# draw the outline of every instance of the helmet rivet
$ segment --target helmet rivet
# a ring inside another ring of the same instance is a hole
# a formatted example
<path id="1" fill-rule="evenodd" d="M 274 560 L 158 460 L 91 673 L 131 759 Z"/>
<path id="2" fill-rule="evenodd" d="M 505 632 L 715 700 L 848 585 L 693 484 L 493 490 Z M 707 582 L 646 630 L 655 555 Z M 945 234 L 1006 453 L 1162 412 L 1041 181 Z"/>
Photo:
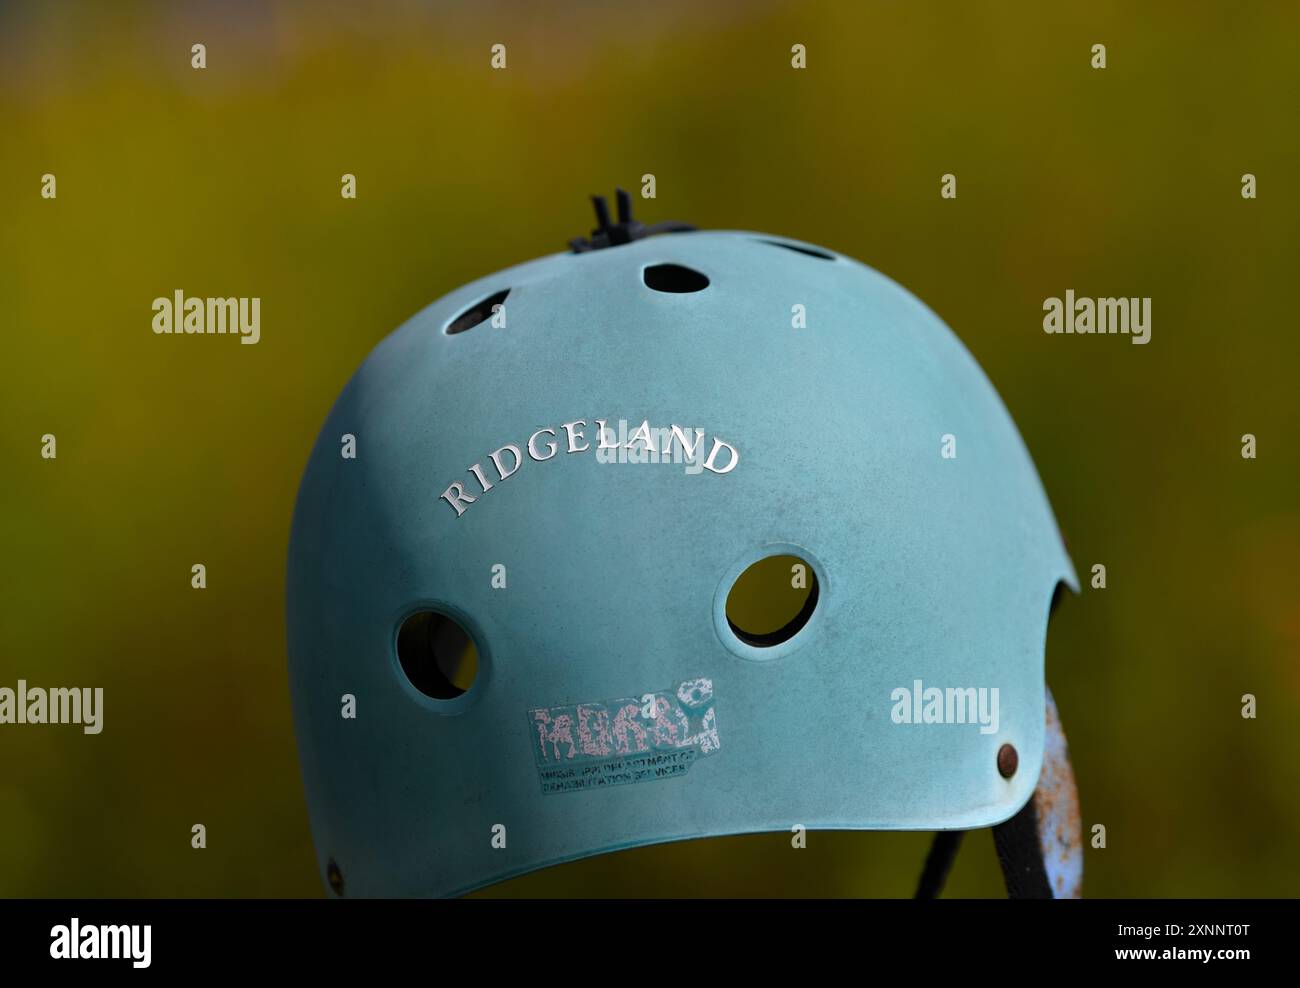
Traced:
<path id="1" fill-rule="evenodd" d="M 999 749 L 997 755 L 997 764 L 998 770 L 1002 777 L 1009 779 L 1016 773 L 1018 766 L 1018 754 L 1014 746 L 1005 742 Z"/>
<path id="2" fill-rule="evenodd" d="M 344 895 L 344 880 L 341 871 L 332 857 L 327 864 L 327 879 L 331 889 L 340 897 Z"/>

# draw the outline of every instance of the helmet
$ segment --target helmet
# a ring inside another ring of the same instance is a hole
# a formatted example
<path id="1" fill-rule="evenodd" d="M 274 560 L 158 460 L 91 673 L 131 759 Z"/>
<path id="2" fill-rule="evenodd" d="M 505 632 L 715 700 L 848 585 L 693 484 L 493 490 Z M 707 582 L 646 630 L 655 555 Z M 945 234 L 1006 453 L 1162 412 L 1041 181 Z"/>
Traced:
<path id="1" fill-rule="evenodd" d="M 939 831 L 918 894 L 937 894 L 961 830 L 992 826 L 1011 894 L 1077 895 L 1082 868 L 1077 803 L 1062 734 L 1043 678 L 1046 623 L 1058 587 L 1078 583 L 1031 459 L 1008 413 L 974 359 L 936 315 L 894 281 L 850 258 L 802 242 L 760 234 L 637 224 L 621 189 L 617 222 L 597 198 L 598 229 L 570 249 L 471 282 L 430 305 L 376 346 L 338 398 L 311 453 L 296 502 L 287 569 L 287 637 L 295 726 L 320 874 L 339 896 L 455 895 L 543 866 L 653 842 L 794 828 Z"/>

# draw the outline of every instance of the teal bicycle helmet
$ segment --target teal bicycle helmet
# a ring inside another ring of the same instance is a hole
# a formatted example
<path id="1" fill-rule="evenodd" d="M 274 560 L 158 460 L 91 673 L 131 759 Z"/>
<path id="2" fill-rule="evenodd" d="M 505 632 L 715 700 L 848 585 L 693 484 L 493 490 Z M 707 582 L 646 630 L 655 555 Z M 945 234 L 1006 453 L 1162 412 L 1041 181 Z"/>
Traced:
<path id="1" fill-rule="evenodd" d="M 1044 678 L 1045 627 L 1059 588 L 1078 583 L 1034 466 L 1007 410 L 969 352 L 934 313 L 891 279 L 841 254 L 784 237 L 637 224 L 621 190 L 616 221 L 597 198 L 598 228 L 565 252 L 510 268 L 459 288 L 421 311 L 375 348 L 338 397 L 309 458 L 297 500 L 288 559 L 287 637 L 294 720 L 321 877 L 338 896 L 455 896 L 543 866 L 660 841 L 793 829 L 940 831 L 918 891 L 937 895 L 961 831 L 992 826 L 1011 894 L 1077 896 L 1082 876 L 1078 806 L 1064 740 Z M 779 576 L 745 606 L 746 584 Z"/>

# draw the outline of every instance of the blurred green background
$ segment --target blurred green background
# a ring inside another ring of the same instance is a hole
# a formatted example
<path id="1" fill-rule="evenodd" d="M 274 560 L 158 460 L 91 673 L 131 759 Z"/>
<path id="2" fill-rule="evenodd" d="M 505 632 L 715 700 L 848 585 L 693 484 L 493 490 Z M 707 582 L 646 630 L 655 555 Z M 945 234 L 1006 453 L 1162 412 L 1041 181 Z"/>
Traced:
<path id="1" fill-rule="evenodd" d="M 1085 826 L 1106 825 L 1108 847 L 1086 852 L 1085 892 L 1094 896 L 1294 895 L 1300 867 L 1300 655 L 1296 273 L 1300 250 L 1300 6 L 1083 3 L 657 3 L 2 4 L 0 14 L 0 324 L 5 384 L 0 389 L 0 685 L 103 686 L 106 730 L 0 728 L 0 895 L 320 896 L 290 720 L 282 609 L 285 548 L 296 485 L 318 427 L 343 383 L 376 342 L 428 302 L 476 276 L 558 249 L 591 226 L 586 195 L 656 174 L 658 200 L 637 202 L 639 217 L 788 234 L 856 256 L 905 284 L 954 327 L 993 379 L 1031 448 L 1080 572 L 1105 562 L 1110 588 L 1066 600 L 1049 630 L 1048 665 L 1079 775 Z M 909 895 L 929 843 L 927 834 L 814 834 L 799 854 L 777 833 L 637 850 L 527 875 L 485 894 L 744 895 Z M 262 297 L 261 343 L 155 337 L 150 302 L 174 291 Z M 1152 296 L 1153 342 L 1044 335 L 1041 302 L 1071 288 L 1081 295 Z M 990 837 L 977 832 L 958 860 L 949 895 L 1002 895 Z M 208 565 L 207 592 L 190 590 L 190 565 Z M 507 44 L 508 69 L 489 69 L 489 47 Z M 342 173 L 358 176 L 358 200 L 339 197 Z M 957 175 L 958 199 L 939 198 L 940 175 Z M 57 434 L 58 460 L 40 459 L 42 434 Z M 208 826 L 208 849 L 190 850 L 194 822 Z M 1092 44 L 1107 44 L 1108 68 L 1089 68 Z M 1239 195 L 1244 172 L 1258 175 L 1259 199 Z M 1242 693 L 1258 696 L 1258 719 L 1240 717 Z M 807 45 L 808 69 L 789 67 L 793 43 Z M 39 197 L 43 173 L 57 175 L 57 200 Z M 1245 432 L 1258 436 L 1258 460 L 1239 456 Z M 207 69 L 189 67 L 195 42 L 207 45 Z"/>

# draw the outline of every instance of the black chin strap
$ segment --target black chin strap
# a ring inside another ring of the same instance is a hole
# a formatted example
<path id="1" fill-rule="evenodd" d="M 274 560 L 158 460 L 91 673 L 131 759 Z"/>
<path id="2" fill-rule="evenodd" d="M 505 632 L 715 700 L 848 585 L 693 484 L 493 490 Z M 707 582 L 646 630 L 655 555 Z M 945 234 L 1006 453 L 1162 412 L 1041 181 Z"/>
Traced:
<path id="1" fill-rule="evenodd" d="M 1053 895 L 1047 876 L 1039 833 L 1038 817 L 1036 811 L 1036 798 L 1031 798 L 1015 816 L 993 828 L 994 841 L 1008 895 L 1012 899 L 1051 899 Z"/>
<path id="2" fill-rule="evenodd" d="M 943 887 L 966 831 L 940 831 L 935 834 L 915 895 L 917 899 L 937 898 Z"/>
<path id="3" fill-rule="evenodd" d="M 1061 724 L 1050 692 L 1047 693 L 1045 755 L 1036 790 L 1023 807 L 1010 819 L 991 828 L 1009 898 L 1081 898 L 1082 868 L 1082 839 L 1077 794 Z M 935 898 L 940 894 L 964 835 L 964 831 L 943 831 L 936 833 L 916 891 L 916 898 Z"/>

